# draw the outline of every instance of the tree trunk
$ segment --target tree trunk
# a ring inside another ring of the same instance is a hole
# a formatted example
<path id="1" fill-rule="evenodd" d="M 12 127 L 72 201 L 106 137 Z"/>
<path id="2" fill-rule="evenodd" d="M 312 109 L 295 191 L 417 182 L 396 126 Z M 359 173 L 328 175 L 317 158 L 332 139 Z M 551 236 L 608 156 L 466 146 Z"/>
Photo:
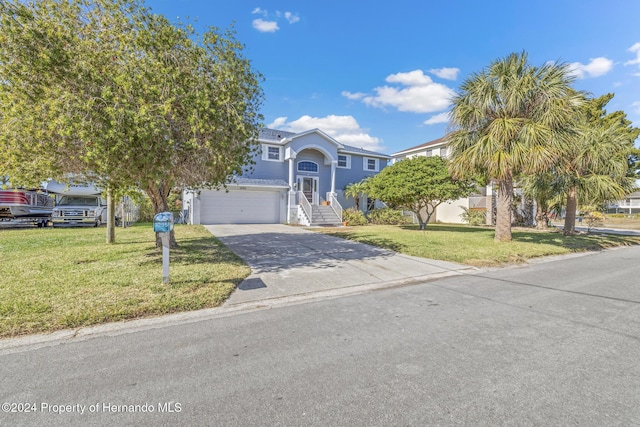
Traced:
<path id="1" fill-rule="evenodd" d="M 106 235 L 106 243 L 111 244 L 115 243 L 115 201 L 113 195 L 112 189 L 107 189 L 107 212 Z"/>
<path id="2" fill-rule="evenodd" d="M 567 193 L 566 213 L 565 217 L 563 235 L 571 235 L 575 234 L 575 226 L 577 206 L 577 190 L 576 186 L 572 186 Z"/>
<path id="3" fill-rule="evenodd" d="M 512 236 L 511 232 L 512 212 L 513 184 L 512 177 L 498 181 L 498 192 L 496 200 L 497 204 L 496 217 L 495 241 L 512 241 Z"/>
<path id="4" fill-rule="evenodd" d="M 536 222 L 536 229 L 539 230 L 546 230 L 548 229 L 547 218 L 546 212 L 540 209 L 539 208 L 536 212 L 535 220 Z"/>
<path id="5" fill-rule="evenodd" d="M 537 230 L 548 230 L 548 217 L 547 213 L 548 211 L 548 207 L 546 203 L 540 200 L 536 200 L 536 208 L 535 221 Z"/>
<path id="6" fill-rule="evenodd" d="M 168 204 L 168 197 L 171 191 L 171 187 L 169 183 L 165 181 L 159 181 L 157 182 L 149 182 L 144 190 L 149 197 L 154 210 L 154 215 L 162 212 L 166 212 L 170 211 Z M 170 231 L 170 247 L 174 248 L 178 247 L 175 237 L 174 229 Z M 156 248 L 162 248 L 162 243 L 159 233 L 156 233 Z"/>

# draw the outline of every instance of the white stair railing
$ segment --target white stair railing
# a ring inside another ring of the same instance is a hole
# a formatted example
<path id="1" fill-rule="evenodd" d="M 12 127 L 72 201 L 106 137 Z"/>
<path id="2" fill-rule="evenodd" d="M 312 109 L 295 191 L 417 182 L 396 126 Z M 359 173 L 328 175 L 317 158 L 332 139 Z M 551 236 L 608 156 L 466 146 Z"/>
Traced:
<path id="1" fill-rule="evenodd" d="M 298 202 L 307 217 L 310 224 L 312 220 L 312 207 L 311 205 L 302 191 L 297 191 Z"/>
<path id="2" fill-rule="evenodd" d="M 329 197 L 330 205 L 333 210 L 336 214 L 340 221 L 341 223 L 342 221 L 343 209 L 342 207 L 337 200 L 337 199 L 333 193 L 329 193 Z"/>

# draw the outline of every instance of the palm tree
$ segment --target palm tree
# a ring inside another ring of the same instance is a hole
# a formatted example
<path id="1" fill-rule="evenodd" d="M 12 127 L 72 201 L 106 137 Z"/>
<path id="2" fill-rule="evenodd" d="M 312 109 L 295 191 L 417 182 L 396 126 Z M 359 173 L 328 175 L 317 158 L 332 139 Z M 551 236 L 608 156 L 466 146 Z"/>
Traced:
<path id="1" fill-rule="evenodd" d="M 461 87 L 461 93 L 454 98 L 451 114 L 453 130 L 448 137 L 451 154 L 451 170 L 454 176 L 463 177 L 475 173 L 482 173 L 498 184 L 495 241 L 511 241 L 511 209 L 514 181 L 520 174 L 533 174 L 548 170 L 559 155 L 565 132 L 582 97 L 570 87 L 574 79 L 569 73 L 568 65 L 548 63 L 538 68 L 528 65 L 526 52 L 521 52 L 495 61 L 486 69 L 469 77 Z"/>
<path id="2" fill-rule="evenodd" d="M 359 210 L 360 195 L 366 192 L 365 188 L 366 186 L 366 179 L 361 180 L 361 181 L 349 184 L 345 186 L 344 193 L 345 198 L 354 198 L 355 204 L 355 210 Z"/>
<path id="3" fill-rule="evenodd" d="M 555 176 L 550 172 L 534 175 L 530 175 L 522 177 L 519 182 L 526 196 L 534 200 L 536 205 L 535 221 L 536 229 L 540 230 L 544 230 L 548 229 L 548 222 L 549 218 L 548 214 L 558 196 L 558 192 L 554 185 L 555 181 Z"/>
<path id="4" fill-rule="evenodd" d="M 627 119 L 625 112 L 619 111 L 607 114 L 605 106 L 613 98 L 614 94 L 607 94 L 596 98 L 586 99 L 575 116 L 575 129 L 565 147 L 565 151 L 554 168 L 555 178 L 554 186 L 566 201 L 566 211 L 564 229 L 564 235 L 570 235 L 575 233 L 576 212 L 579 205 L 598 205 L 605 201 L 620 199 L 635 189 L 635 166 L 633 160 L 637 150 L 634 146 L 634 142 L 640 133 L 640 129 L 632 126 L 632 122 Z"/>
<path id="5" fill-rule="evenodd" d="M 625 195 L 633 191 L 635 184 L 635 178 L 628 175 L 628 157 L 633 148 L 634 140 L 629 138 L 629 134 L 618 123 L 606 124 L 594 124 L 586 121 L 580 124 L 580 129 L 576 134 L 572 145 L 568 147 L 568 152 L 562 159 L 557 168 L 559 187 L 563 189 L 566 195 L 566 212 L 563 230 L 564 235 L 570 235 L 575 233 L 576 212 L 579 204 L 599 204 L 605 201 L 624 199 Z"/>

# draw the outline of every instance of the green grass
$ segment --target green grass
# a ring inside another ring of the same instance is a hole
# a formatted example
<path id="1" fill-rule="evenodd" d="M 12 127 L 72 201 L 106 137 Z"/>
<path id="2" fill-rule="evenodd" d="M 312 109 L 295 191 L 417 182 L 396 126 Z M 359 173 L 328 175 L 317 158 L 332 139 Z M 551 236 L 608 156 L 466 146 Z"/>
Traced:
<path id="1" fill-rule="evenodd" d="M 585 251 L 593 251 L 615 246 L 640 244 L 640 237 L 605 235 L 580 235 L 565 237 L 560 232 L 539 232 L 534 230 L 520 229 L 512 230 L 512 242 L 495 242 L 493 228 L 456 225 L 433 224 L 427 226 L 427 231 L 420 231 L 417 226 L 396 226 L 374 225 L 318 230 L 328 234 L 392 250 L 409 255 L 427 258 L 449 261 L 476 266 L 496 266 L 513 263 L 523 262 L 531 258 Z"/>
<path id="2" fill-rule="evenodd" d="M 246 265 L 201 226 L 176 225 L 175 232 L 179 247 L 170 251 L 170 285 L 162 285 L 162 249 L 155 249 L 155 235 L 150 224 L 141 224 L 129 228 L 116 230 L 116 244 L 105 245 L 105 228 L 90 228 L 0 229 L 0 338 L 86 326 L 95 324 L 211 307 L 221 304 L 251 271 Z"/>

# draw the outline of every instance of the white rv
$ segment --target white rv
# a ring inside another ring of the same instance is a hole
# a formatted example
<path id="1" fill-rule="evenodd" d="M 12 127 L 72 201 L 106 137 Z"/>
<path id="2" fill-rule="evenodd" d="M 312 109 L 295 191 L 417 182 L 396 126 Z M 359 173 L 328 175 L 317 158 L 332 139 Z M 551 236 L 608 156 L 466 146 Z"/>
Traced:
<path id="1" fill-rule="evenodd" d="M 53 209 L 51 217 L 51 221 L 54 227 L 61 226 L 91 226 L 95 227 L 107 223 L 107 204 L 105 199 L 101 195 L 101 191 L 92 184 L 83 184 L 79 183 L 65 184 L 54 181 L 50 181 L 47 186 L 47 190 L 51 193 L 56 194 L 56 205 Z"/>

